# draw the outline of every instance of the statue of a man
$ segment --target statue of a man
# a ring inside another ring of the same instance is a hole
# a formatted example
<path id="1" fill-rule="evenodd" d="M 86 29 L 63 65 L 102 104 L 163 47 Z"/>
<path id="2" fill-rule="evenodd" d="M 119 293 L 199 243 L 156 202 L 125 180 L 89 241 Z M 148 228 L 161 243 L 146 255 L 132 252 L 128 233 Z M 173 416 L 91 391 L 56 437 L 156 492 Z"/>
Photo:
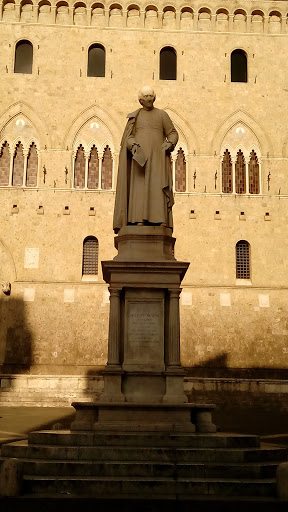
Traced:
<path id="1" fill-rule="evenodd" d="M 127 116 L 128 120 L 122 139 L 119 157 L 119 164 L 115 203 L 113 228 L 116 234 L 125 225 L 161 225 L 173 229 L 172 208 L 174 201 L 173 194 L 170 155 L 178 141 L 178 134 L 168 114 L 162 110 L 154 108 L 155 94 L 153 89 L 149 86 L 143 86 L 140 91 L 138 98 L 142 107 Z"/>

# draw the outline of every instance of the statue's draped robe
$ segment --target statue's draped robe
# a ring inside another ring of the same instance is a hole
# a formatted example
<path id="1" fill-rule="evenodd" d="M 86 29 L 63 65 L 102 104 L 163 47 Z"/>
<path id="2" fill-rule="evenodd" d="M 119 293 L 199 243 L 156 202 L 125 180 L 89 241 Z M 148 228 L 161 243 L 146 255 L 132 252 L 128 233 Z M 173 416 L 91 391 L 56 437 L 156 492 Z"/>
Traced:
<path id="1" fill-rule="evenodd" d="M 167 140 L 172 144 L 172 150 L 178 141 L 178 135 L 168 114 L 162 110 L 154 108 L 150 110 L 140 109 L 128 115 L 128 122 L 122 138 L 120 154 L 114 213 L 114 229 L 117 233 L 121 227 L 129 223 L 148 222 L 153 224 L 164 223 L 168 227 L 173 228 L 172 212 L 173 198 L 172 180 L 170 156 L 162 147 L 163 142 Z M 143 168 L 132 158 L 131 149 L 133 142 L 139 144 L 147 159 Z"/>

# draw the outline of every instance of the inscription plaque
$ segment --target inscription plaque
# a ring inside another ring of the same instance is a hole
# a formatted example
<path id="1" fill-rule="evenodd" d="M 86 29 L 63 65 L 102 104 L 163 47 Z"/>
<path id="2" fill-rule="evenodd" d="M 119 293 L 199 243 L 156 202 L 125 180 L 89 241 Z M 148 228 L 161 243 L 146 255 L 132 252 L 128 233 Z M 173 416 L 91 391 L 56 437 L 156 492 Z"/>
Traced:
<path id="1" fill-rule="evenodd" d="M 127 303 L 126 330 L 125 343 L 126 347 L 125 354 L 125 363 L 156 364 L 163 360 L 164 334 L 164 307 L 162 299 L 154 300 L 136 300 L 130 299 Z"/>

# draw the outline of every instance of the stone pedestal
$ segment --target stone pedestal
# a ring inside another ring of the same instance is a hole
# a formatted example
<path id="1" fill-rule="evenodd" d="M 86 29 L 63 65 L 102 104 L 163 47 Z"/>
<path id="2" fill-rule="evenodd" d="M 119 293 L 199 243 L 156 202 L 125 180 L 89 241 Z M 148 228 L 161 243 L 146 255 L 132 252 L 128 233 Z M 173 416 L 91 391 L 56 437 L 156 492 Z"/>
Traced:
<path id="1" fill-rule="evenodd" d="M 138 430 L 140 425 L 146 430 L 174 430 L 195 432 L 195 427 L 191 417 L 196 418 L 197 406 L 189 404 L 183 386 L 184 373 L 180 361 L 180 331 L 179 308 L 180 285 L 190 263 L 176 261 L 174 254 L 175 239 L 171 235 L 171 229 L 155 226 L 127 226 L 121 229 L 115 240 L 115 246 L 118 250 L 117 256 L 111 261 L 102 261 L 103 279 L 109 284 L 110 300 L 109 334 L 108 343 L 108 361 L 103 373 L 104 381 L 104 390 L 99 403 L 87 405 L 79 403 L 72 404 L 76 410 L 76 419 L 71 429 L 94 428 Z M 210 410 L 210 427 L 206 425 L 207 414 L 202 421 L 203 427 L 214 433 L 215 427 L 211 421 Z"/>

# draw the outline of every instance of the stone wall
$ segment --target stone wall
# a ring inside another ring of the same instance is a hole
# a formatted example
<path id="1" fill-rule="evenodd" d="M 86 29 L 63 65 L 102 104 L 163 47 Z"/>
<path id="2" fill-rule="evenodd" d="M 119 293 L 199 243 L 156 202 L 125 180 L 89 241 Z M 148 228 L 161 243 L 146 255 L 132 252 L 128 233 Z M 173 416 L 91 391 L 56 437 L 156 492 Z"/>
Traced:
<path id="1" fill-rule="evenodd" d="M 213 1 L 208 8 L 197 2 L 191 6 L 158 4 L 154 7 L 121 5 L 54 3 L 16 4 L 8 1 L 2 4 L 0 59 L 1 73 L 0 118 L 0 148 L 6 143 L 0 175 L 1 212 L 0 259 L 0 282 L 11 282 L 11 296 L 0 294 L 0 360 L 2 375 L 12 375 L 2 387 L 12 392 L 15 375 L 23 385 L 27 378 L 52 379 L 50 396 L 59 392 L 59 400 L 82 393 L 78 379 L 95 378 L 106 363 L 109 304 L 107 287 L 102 278 L 100 262 L 114 257 L 112 220 L 120 141 L 127 113 L 138 108 L 137 91 L 144 83 L 152 84 L 157 92 L 156 106 L 168 111 L 179 132 L 179 142 L 173 155 L 174 169 L 184 170 L 176 160 L 179 149 L 184 153 L 186 165 L 186 190 L 175 194 L 174 220 L 175 252 L 177 259 L 190 262 L 181 297 L 181 345 L 182 361 L 190 376 L 244 379 L 247 370 L 251 379 L 267 379 L 273 370 L 273 378 L 287 379 L 287 288 L 287 221 L 288 181 L 286 177 L 288 125 L 284 99 L 287 92 L 288 2 L 278 2 L 238 3 L 221 8 Z M 225 149 L 230 151 L 233 167 L 239 148 L 243 153 L 247 164 L 252 150 L 256 152 L 260 168 L 260 194 L 226 194 L 222 192 L 221 163 Z M 97 189 L 76 186 L 74 179 L 74 160 L 81 144 L 87 166 L 92 146 L 97 148 L 99 162 L 93 166 L 100 172 Z M 99 275 L 82 276 L 83 241 L 88 236 L 95 236 L 99 243 Z M 32 74 L 14 73 L 15 45 L 23 39 L 33 44 Z M 95 43 L 103 45 L 106 53 L 105 77 L 87 77 L 88 48 Z M 174 48 L 177 55 L 177 80 L 159 80 L 159 52 L 165 46 Z M 250 279 L 235 279 L 235 245 L 241 239 L 250 243 Z M 234 49 L 242 49 L 248 57 L 248 82 L 244 83 L 230 81 L 230 55 Z M 16 147 L 23 146 L 23 153 L 12 171 Z M 38 380 L 40 394 L 37 401 L 45 400 L 44 383 Z M 3 391 L 0 398 L 4 402 L 9 394 Z M 9 148 L 10 165 L 7 158 L 7 144 Z M 26 181 L 27 168 L 31 177 Z"/>

